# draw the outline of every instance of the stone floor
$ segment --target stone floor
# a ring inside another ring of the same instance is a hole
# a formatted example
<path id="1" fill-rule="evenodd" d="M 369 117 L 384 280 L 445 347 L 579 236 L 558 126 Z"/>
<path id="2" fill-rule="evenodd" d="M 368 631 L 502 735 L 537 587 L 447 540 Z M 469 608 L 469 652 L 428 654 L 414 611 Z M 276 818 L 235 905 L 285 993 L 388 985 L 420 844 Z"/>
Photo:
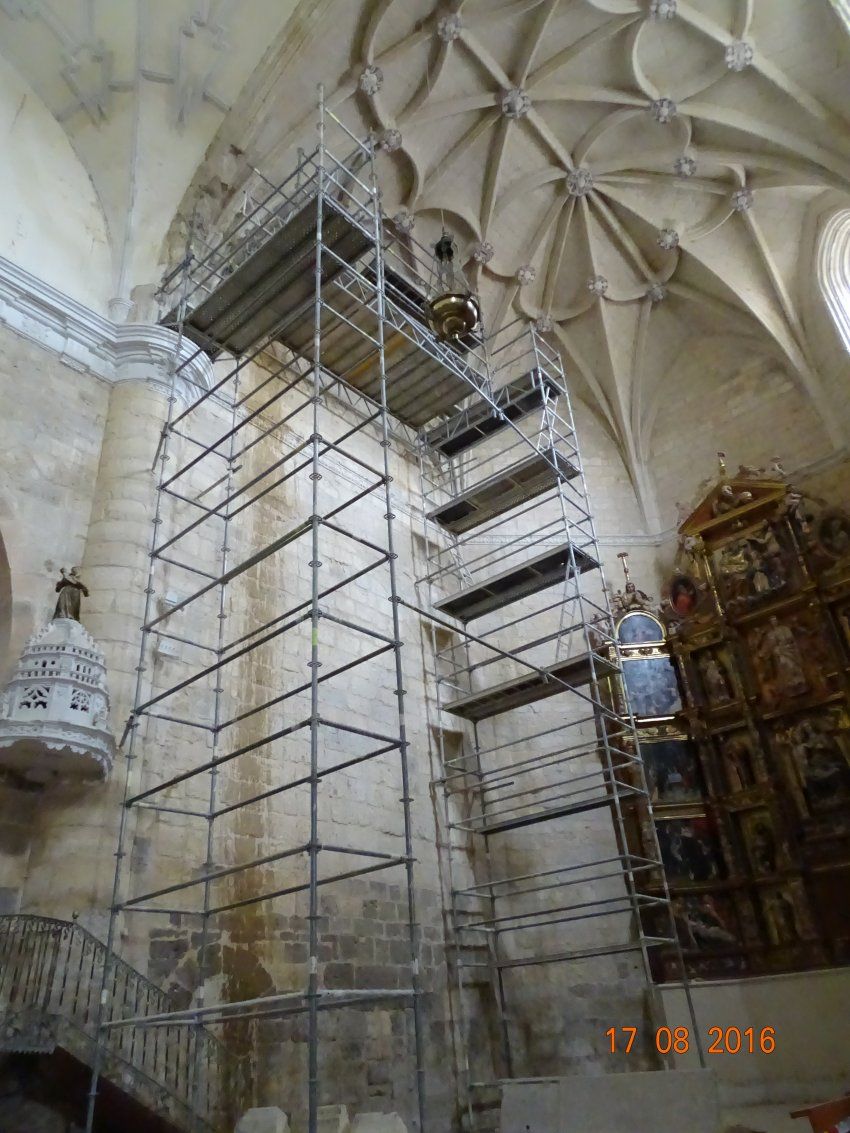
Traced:
<path id="1" fill-rule="evenodd" d="M 789 1115 L 789 1110 L 796 1107 L 792 1105 L 772 1106 L 758 1105 L 724 1110 L 724 1132 L 733 1130 L 737 1133 L 739 1129 L 748 1133 L 810 1133 L 809 1123 L 803 1119 L 792 1120 Z M 801 1106 L 807 1103 L 801 1102 Z"/>

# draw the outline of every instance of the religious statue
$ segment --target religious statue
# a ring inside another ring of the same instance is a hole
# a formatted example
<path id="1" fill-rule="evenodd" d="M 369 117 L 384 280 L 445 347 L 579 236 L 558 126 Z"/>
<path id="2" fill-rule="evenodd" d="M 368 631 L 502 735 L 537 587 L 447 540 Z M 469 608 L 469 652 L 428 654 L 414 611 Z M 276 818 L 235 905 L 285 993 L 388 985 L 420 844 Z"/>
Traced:
<path id="1" fill-rule="evenodd" d="M 740 464 L 736 475 L 736 479 L 749 479 L 783 481 L 786 474 L 780 457 L 772 457 L 769 464 L 765 467 L 744 464 Z"/>
<path id="2" fill-rule="evenodd" d="M 786 587 L 789 580 L 783 548 L 772 526 L 766 523 L 745 538 L 738 539 L 728 544 L 719 551 L 717 566 L 722 577 L 730 605 L 734 603 L 751 604 Z"/>
<path id="3" fill-rule="evenodd" d="M 768 627 L 763 631 L 758 647 L 758 656 L 769 675 L 772 691 L 787 696 L 798 696 L 808 691 L 810 687 L 803 664 L 801 651 L 791 626 L 781 623 L 774 614 L 770 619 Z"/>
<path id="4" fill-rule="evenodd" d="M 813 719 L 805 719 L 788 729 L 784 736 L 789 746 L 795 771 L 809 807 L 814 810 L 832 807 L 840 804 L 850 793 L 850 768 L 841 750 L 834 732 L 825 722 Z"/>
<path id="5" fill-rule="evenodd" d="M 727 677 L 718 659 L 710 654 L 702 657 L 697 663 L 708 698 L 712 705 L 727 703 L 732 700 Z"/>
<path id="6" fill-rule="evenodd" d="M 770 586 L 773 591 L 785 585 L 787 578 L 783 557 L 782 548 L 773 529 L 769 527 L 766 538 L 763 544 L 764 560 Z"/>
<path id="7" fill-rule="evenodd" d="M 760 596 L 770 591 L 771 587 L 769 578 L 763 561 L 751 542 L 745 542 L 742 549 L 742 553 L 747 566 L 746 576 L 753 592 L 756 597 Z"/>
<path id="8" fill-rule="evenodd" d="M 76 567 L 72 567 L 68 573 L 64 568 L 60 568 L 61 579 L 56 583 L 55 589 L 59 596 L 57 600 L 53 615 L 53 619 L 67 618 L 79 621 L 81 596 L 89 597 L 89 591 L 81 580 Z"/>
<path id="9" fill-rule="evenodd" d="M 769 934 L 773 944 L 778 945 L 796 942 L 800 937 L 796 907 L 793 899 L 787 891 L 780 889 L 773 894 L 766 895 L 764 899 L 764 908 Z"/>
<path id="10" fill-rule="evenodd" d="M 753 824 L 748 841 L 748 848 L 751 861 L 755 874 L 769 875 L 776 872 L 777 862 L 777 849 L 772 827 L 765 818 L 759 818 Z"/>
<path id="11" fill-rule="evenodd" d="M 794 488 L 789 488 L 786 498 L 786 514 L 799 530 L 803 536 L 809 537 L 812 532 L 812 521 L 813 517 L 811 511 L 806 505 L 805 501 L 810 498 Z"/>
<path id="12" fill-rule="evenodd" d="M 820 545 L 831 558 L 840 559 L 847 555 L 850 550 L 850 518 L 842 513 L 833 511 L 826 514 L 819 522 L 817 532 L 817 538 Z"/>
<path id="13" fill-rule="evenodd" d="M 751 557 L 747 555 L 748 546 L 747 541 L 737 540 L 725 546 L 720 552 L 718 564 L 719 570 L 728 591 L 730 602 L 739 602 L 745 600 L 752 576 L 751 567 Z"/>
<path id="14" fill-rule="evenodd" d="M 726 514 L 752 501 L 753 493 L 748 490 L 735 490 L 732 485 L 727 483 L 722 486 L 719 494 L 712 504 L 712 511 L 715 517 Z"/>
<path id="15" fill-rule="evenodd" d="M 629 556 L 627 552 L 619 552 L 617 556 L 621 561 L 625 579 L 625 591 L 617 591 L 612 594 L 612 603 L 618 612 L 627 612 L 634 609 L 647 609 L 653 604 L 650 596 L 638 588 L 631 578 L 630 570 L 628 562 Z"/>
<path id="16" fill-rule="evenodd" d="M 745 741 L 739 738 L 731 737 L 723 745 L 721 751 L 724 761 L 730 788 L 733 792 L 743 791 L 754 783 L 754 778 L 751 768 L 751 756 L 749 747 Z"/>

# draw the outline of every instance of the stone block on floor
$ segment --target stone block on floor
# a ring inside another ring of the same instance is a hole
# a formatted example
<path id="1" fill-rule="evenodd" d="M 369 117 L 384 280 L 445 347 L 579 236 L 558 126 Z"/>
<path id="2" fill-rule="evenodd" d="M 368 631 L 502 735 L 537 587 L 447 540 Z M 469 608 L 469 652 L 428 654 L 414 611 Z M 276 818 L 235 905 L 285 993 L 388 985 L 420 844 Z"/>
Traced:
<path id="1" fill-rule="evenodd" d="M 287 1115 L 277 1107 L 264 1107 L 251 1109 L 245 1112 L 237 1124 L 235 1133 L 289 1133 L 289 1125 Z"/>
<path id="2" fill-rule="evenodd" d="M 351 1127 L 351 1133 L 407 1133 L 406 1127 L 400 1116 L 396 1112 L 390 1113 L 361 1113 L 355 1117 Z"/>
<path id="3" fill-rule="evenodd" d="M 318 1108 L 318 1133 L 348 1133 L 351 1128 L 346 1105 L 325 1105 Z"/>

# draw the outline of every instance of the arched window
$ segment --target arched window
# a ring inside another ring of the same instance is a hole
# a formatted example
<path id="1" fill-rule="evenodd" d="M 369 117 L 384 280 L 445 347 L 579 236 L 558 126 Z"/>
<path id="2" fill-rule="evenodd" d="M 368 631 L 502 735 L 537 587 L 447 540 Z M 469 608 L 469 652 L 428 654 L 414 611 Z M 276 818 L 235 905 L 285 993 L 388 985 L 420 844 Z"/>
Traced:
<path id="1" fill-rule="evenodd" d="M 822 293 L 846 349 L 850 352 L 850 209 L 843 209 L 832 215 L 823 227 L 818 254 L 818 278 Z M 850 0 L 841 1 L 850 7 Z"/>
<path id="2" fill-rule="evenodd" d="M 2 534 L 0 532 L 0 675 L 3 674 L 5 664 L 8 659 L 8 650 L 11 633 L 12 617 L 12 596 L 11 573 Z"/>
<path id="3" fill-rule="evenodd" d="M 850 0 L 830 0 L 843 22 L 845 27 L 850 31 Z"/>

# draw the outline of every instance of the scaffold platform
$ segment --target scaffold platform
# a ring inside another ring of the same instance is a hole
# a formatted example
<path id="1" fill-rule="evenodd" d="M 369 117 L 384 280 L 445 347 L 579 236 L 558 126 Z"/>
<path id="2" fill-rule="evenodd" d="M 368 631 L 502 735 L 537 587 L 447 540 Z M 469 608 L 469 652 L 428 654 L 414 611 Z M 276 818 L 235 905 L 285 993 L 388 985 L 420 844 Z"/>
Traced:
<path id="1" fill-rule="evenodd" d="M 567 542 L 553 549 L 548 549 L 535 556 L 492 576 L 455 594 L 435 602 L 435 608 L 465 623 L 497 611 L 511 604 L 562 583 L 574 568 L 583 572 L 598 567 L 598 562 L 591 555 Z"/>
<path id="2" fill-rule="evenodd" d="M 450 411 L 471 394 L 470 378 L 480 384 L 483 370 L 464 361 L 469 349 L 436 342 L 425 320 L 425 286 L 405 277 L 399 269 L 383 264 L 385 334 L 382 346 L 375 340 L 370 296 L 376 288 L 375 238 L 356 213 L 346 212 L 337 201 L 325 197 L 320 215 L 312 199 L 280 218 L 281 227 L 234 269 L 226 265 L 200 273 L 191 297 L 199 300 L 182 321 L 184 333 L 214 358 L 224 351 L 241 358 L 261 341 L 277 341 L 300 358 L 315 361 L 316 319 L 314 297 L 318 243 L 322 245 L 319 312 L 322 369 L 374 401 L 380 401 L 382 381 L 386 377 L 388 408 L 393 415 L 415 429 Z M 164 321 L 178 321 L 179 309 L 175 306 Z"/>
<path id="3" fill-rule="evenodd" d="M 553 448 L 536 451 L 454 497 L 428 513 L 428 519 L 457 535 L 461 534 L 517 508 L 555 487 L 559 479 L 569 479 L 578 475 L 578 469 L 560 452 Z"/>
<path id="4" fill-rule="evenodd" d="M 443 706 L 446 711 L 471 721 L 480 721 L 544 699 L 574 690 L 601 676 L 611 675 L 617 671 L 616 665 L 588 652 L 553 664 L 538 671 L 533 671 L 459 698 L 447 701 Z"/>
<path id="5" fill-rule="evenodd" d="M 428 431 L 424 440 L 429 447 L 445 456 L 455 456 L 504 429 L 511 423 L 537 410 L 542 409 L 545 394 L 554 392 L 554 387 L 544 371 L 531 371 L 493 392 L 493 405 L 483 401 L 476 401 L 438 426 Z"/>

